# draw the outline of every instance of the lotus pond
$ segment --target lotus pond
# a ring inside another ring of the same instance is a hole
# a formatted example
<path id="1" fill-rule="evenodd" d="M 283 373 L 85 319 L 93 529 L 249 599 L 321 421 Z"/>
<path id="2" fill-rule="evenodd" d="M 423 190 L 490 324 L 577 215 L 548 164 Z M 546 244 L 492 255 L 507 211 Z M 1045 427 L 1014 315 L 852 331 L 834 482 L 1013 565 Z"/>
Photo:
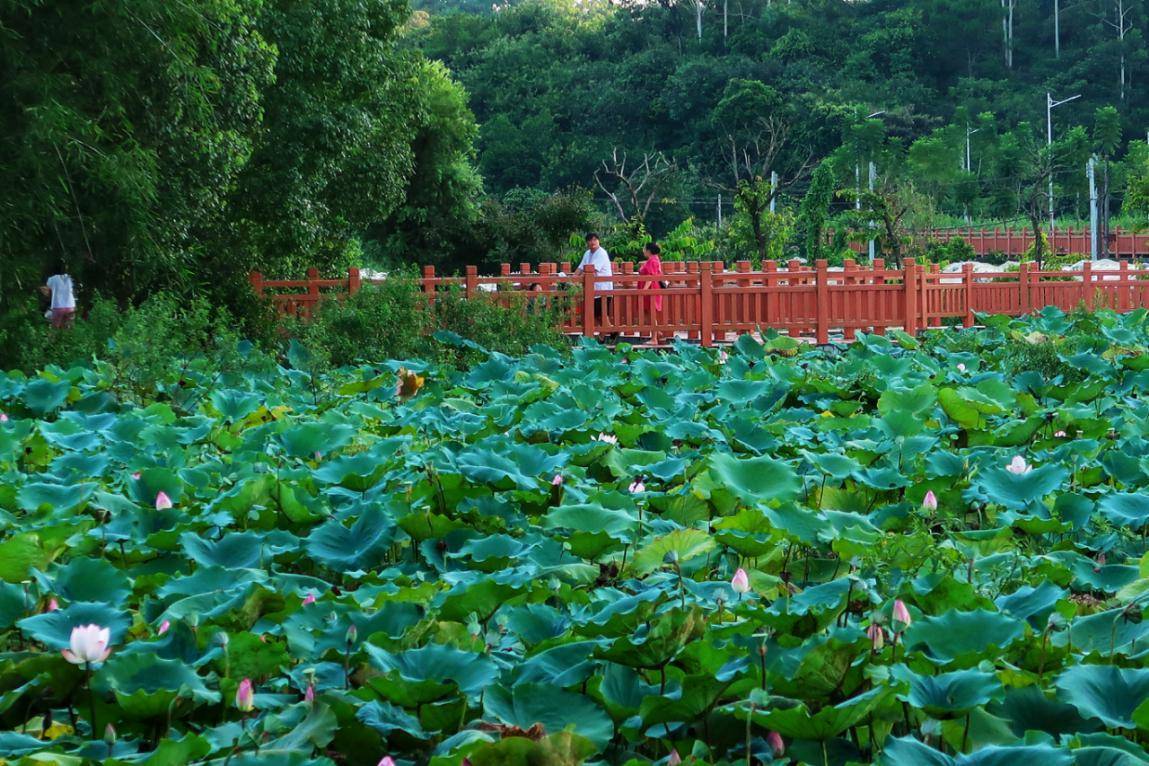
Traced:
<path id="1" fill-rule="evenodd" d="M 1149 625 L 1141 618 L 1149 587 L 1145 531 L 1149 517 L 1149 320 L 1144 312 L 1070 317 L 1052 311 L 1024 321 L 989 318 L 983 330 L 864 338 L 847 348 L 816 350 L 783 338 L 743 339 L 726 352 L 683 345 L 667 355 L 587 345 L 511 358 L 494 355 L 466 372 L 405 361 L 317 374 L 302 362 L 223 376 L 189 365 L 150 401 L 132 401 L 103 365 L 0 379 L 0 763 L 558 765 L 651 763 L 1122 766 L 1149 762 Z"/>

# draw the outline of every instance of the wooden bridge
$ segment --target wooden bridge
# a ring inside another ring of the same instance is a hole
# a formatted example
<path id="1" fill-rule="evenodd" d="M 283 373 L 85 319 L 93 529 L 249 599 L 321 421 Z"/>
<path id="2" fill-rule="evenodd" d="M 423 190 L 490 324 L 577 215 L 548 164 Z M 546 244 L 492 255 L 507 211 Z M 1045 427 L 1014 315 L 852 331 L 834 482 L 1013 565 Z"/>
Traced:
<path id="1" fill-rule="evenodd" d="M 1054 305 L 1068 312 L 1081 306 L 1125 311 L 1149 306 L 1149 270 L 1137 270 L 1122 262 L 1120 271 L 1096 271 L 1087 262 L 1081 271 L 1037 271 L 1024 262 L 1016 272 L 974 272 L 968 264 L 963 272 L 946 274 L 908 259 L 902 268 L 888 268 L 878 259 L 865 269 L 850 261 L 836 271 L 820 260 L 811 268 L 794 261 L 782 266 L 768 261 L 759 271 L 742 261 L 727 269 L 722 262 L 663 262 L 664 276 L 639 276 L 633 263 L 616 263 L 614 276 L 599 276 L 590 270 L 573 277 L 570 264 L 521 264 L 517 272 L 505 263 L 497 276 L 480 276 L 476 267 L 468 267 L 464 276 L 440 277 L 431 266 L 423 269 L 420 286 L 430 302 L 446 290 L 456 290 L 469 299 L 493 300 L 507 306 L 547 306 L 556 308 L 563 331 L 569 335 L 650 338 L 663 342 L 676 337 L 694 340 L 705 346 L 729 342 L 741 334 L 770 329 L 823 344 L 833 336 L 851 340 L 858 331 L 881 333 L 898 328 L 912 334 L 924 328 L 952 324 L 973 325 L 975 313 L 1021 315 Z M 369 283 L 356 268 L 339 279 L 321 279 L 313 268 L 304 280 L 268 280 L 258 273 L 250 275 L 256 295 L 271 301 L 280 315 L 310 318 L 324 301 L 356 293 Z M 662 296 L 662 310 L 654 311 L 652 297 Z M 602 282 L 614 283 L 610 291 L 599 288 Z"/>

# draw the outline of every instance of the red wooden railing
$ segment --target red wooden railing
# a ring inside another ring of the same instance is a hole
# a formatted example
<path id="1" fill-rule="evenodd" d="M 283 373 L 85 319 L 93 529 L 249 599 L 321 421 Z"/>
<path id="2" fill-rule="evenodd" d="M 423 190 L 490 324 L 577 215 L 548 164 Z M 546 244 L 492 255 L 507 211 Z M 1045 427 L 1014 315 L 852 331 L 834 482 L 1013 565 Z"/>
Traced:
<path id="1" fill-rule="evenodd" d="M 648 337 L 661 342 L 675 337 L 693 339 L 705 346 L 732 341 L 738 334 L 772 329 L 823 344 L 838 333 L 849 341 L 859 330 L 881 334 L 896 327 L 912 333 L 924 328 L 941 326 L 947 318 L 971 327 L 976 313 L 1020 315 L 1053 305 L 1063 309 L 1106 307 L 1121 311 L 1149 306 L 1149 270 L 1135 269 L 1123 262 L 1119 271 L 1093 270 L 1087 262 L 1081 271 L 1039 271 L 1022 262 L 1019 272 L 974 272 L 968 263 L 961 273 L 942 274 L 936 265 L 922 267 L 909 258 L 902 268 L 887 268 L 881 259 L 863 269 L 850 260 L 839 270 L 831 270 L 822 259 L 811 269 L 794 260 L 782 268 L 772 261 L 756 272 L 747 261 L 728 269 L 720 262 L 663 263 L 663 276 L 638 276 L 633 263 L 618 263 L 613 277 L 598 276 L 589 269 L 579 276 L 570 276 L 570 264 L 522 264 L 516 273 L 505 263 L 499 276 L 480 276 L 472 265 L 462 277 L 439 277 L 432 266 L 424 267 L 420 285 L 431 302 L 443 291 L 456 288 L 468 299 L 486 298 L 510 306 L 558 306 L 561 329 L 570 335 Z M 356 293 L 364 283 L 357 268 L 341 279 L 320 279 L 312 268 L 306 280 L 266 280 L 257 272 L 250 276 L 255 294 L 271 301 L 280 315 L 310 318 L 325 299 Z M 661 295 L 663 307 L 655 312 L 650 298 Z M 613 282 L 613 290 L 599 289 L 602 282 Z"/>
<path id="2" fill-rule="evenodd" d="M 922 245 L 928 242 L 946 242 L 958 238 L 964 239 L 978 256 L 999 253 L 1012 257 L 1023 255 L 1032 247 L 1034 240 L 1032 230 L 1020 228 L 995 228 L 991 230 L 967 228 L 936 229 L 913 232 L 911 239 Z M 1135 258 L 1149 255 L 1149 232 L 1133 232 L 1117 229 L 1111 231 L 1107 249 L 1109 256 L 1117 258 Z M 1087 258 L 1091 254 L 1090 233 L 1088 229 L 1067 227 L 1056 231 L 1051 243 L 1053 253 L 1061 255 L 1079 254 Z M 863 252 L 868 246 L 864 243 L 851 243 L 851 247 L 857 252 Z"/>

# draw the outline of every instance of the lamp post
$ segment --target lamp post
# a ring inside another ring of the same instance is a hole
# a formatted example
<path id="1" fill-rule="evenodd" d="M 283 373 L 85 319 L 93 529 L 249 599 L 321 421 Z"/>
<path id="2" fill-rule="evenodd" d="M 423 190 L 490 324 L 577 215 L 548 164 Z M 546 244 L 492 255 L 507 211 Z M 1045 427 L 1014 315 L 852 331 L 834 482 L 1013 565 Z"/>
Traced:
<path id="1" fill-rule="evenodd" d="M 1051 151 L 1052 143 L 1052 109 L 1081 97 L 1081 93 L 1059 101 L 1054 101 L 1050 92 L 1047 92 L 1047 146 Z M 1052 155 L 1049 177 L 1048 189 L 1050 234 L 1050 246 L 1052 249 L 1055 229 L 1054 196 L 1054 189 L 1052 165 Z"/>
<path id="2" fill-rule="evenodd" d="M 978 132 L 981 129 L 971 129 L 967 123 L 966 133 L 965 150 L 965 168 L 966 172 L 972 172 L 971 151 L 971 147 L 970 136 Z"/>
<path id="3" fill-rule="evenodd" d="M 855 209 L 859 211 L 861 207 L 860 194 L 861 190 L 860 173 L 860 161 L 856 163 L 855 173 L 856 185 L 856 196 Z M 871 119 L 885 114 L 885 111 L 877 111 L 867 116 L 867 119 Z"/>

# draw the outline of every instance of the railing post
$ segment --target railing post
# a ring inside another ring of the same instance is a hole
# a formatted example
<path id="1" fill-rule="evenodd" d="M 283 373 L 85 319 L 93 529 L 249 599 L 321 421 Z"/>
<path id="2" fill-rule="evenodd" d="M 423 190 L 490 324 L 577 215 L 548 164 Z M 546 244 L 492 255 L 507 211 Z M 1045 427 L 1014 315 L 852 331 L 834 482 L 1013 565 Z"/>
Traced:
<path id="1" fill-rule="evenodd" d="M 815 263 L 815 295 L 816 301 L 815 310 L 816 320 L 815 333 L 817 345 L 827 345 L 829 333 L 830 298 L 828 275 L 828 262 L 824 259 L 817 259 Z"/>
<path id="2" fill-rule="evenodd" d="M 422 289 L 426 296 L 429 304 L 433 304 L 435 291 L 435 267 L 432 265 L 425 265 L 422 270 Z"/>
<path id="3" fill-rule="evenodd" d="M 1093 308 L 1092 279 L 1092 268 L 1091 261 L 1084 261 L 1082 272 L 1082 284 L 1081 301 L 1086 309 L 1088 310 Z"/>
<path id="4" fill-rule="evenodd" d="M 595 267 L 591 265 L 586 265 L 583 271 L 583 335 L 588 338 L 594 336 L 595 330 L 594 314 L 595 298 Z"/>
<path id="5" fill-rule="evenodd" d="M 1025 316 L 1031 312 L 1031 299 L 1029 285 L 1029 262 L 1022 261 L 1019 266 L 1019 297 L 1020 313 Z"/>
<path id="6" fill-rule="evenodd" d="M 714 313 L 715 306 L 713 290 L 713 265 L 709 262 L 701 262 L 699 271 L 700 283 L 700 342 L 703 347 L 709 347 L 713 345 L 713 335 Z"/>
<path id="7" fill-rule="evenodd" d="M 358 293 L 361 287 L 361 275 L 359 267 L 350 267 L 348 271 L 348 294 L 352 296 Z"/>
<path id="8" fill-rule="evenodd" d="M 1123 312 L 1130 310 L 1130 298 L 1131 284 L 1129 280 L 1128 261 L 1121 259 L 1119 270 L 1118 293 L 1118 311 Z"/>
<path id="9" fill-rule="evenodd" d="M 258 271 L 252 271 L 249 276 L 249 278 L 252 288 L 256 295 L 261 298 L 264 297 L 264 290 L 263 283 L 264 279 L 262 273 Z"/>
<path id="10" fill-rule="evenodd" d="M 974 271 L 972 263 L 967 262 L 963 266 L 963 279 L 964 289 L 965 311 L 963 322 L 964 327 L 969 328 L 974 325 Z"/>
<path id="11" fill-rule="evenodd" d="M 911 335 L 916 334 L 918 311 L 918 283 L 916 262 L 913 258 L 909 258 L 904 261 L 903 272 L 903 279 L 905 311 L 904 330 Z"/>
<path id="12" fill-rule="evenodd" d="M 478 271 L 477 266 L 469 265 L 465 269 L 465 295 L 467 299 L 473 299 L 477 293 L 478 287 Z"/>
<path id="13" fill-rule="evenodd" d="M 317 281 L 319 278 L 319 273 L 317 267 L 310 267 L 307 271 L 308 293 L 310 298 L 305 313 L 305 317 L 309 319 L 317 312 L 319 304 L 320 296 L 319 286 Z"/>

